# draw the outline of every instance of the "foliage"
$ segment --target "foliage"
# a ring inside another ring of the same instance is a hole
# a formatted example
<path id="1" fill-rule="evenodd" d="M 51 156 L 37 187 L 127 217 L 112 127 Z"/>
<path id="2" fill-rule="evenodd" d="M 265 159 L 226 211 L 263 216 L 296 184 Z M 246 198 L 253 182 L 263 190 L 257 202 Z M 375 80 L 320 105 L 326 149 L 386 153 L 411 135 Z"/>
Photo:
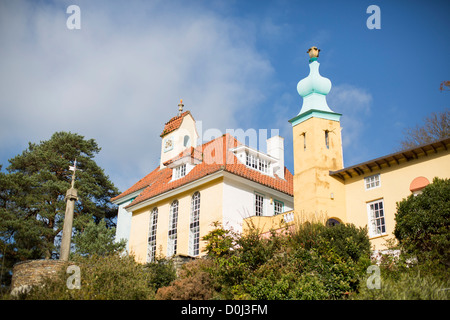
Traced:
<path id="1" fill-rule="evenodd" d="M 133 256 L 121 256 L 117 254 L 103 256 L 93 255 L 86 257 L 77 256 L 71 263 L 80 267 L 80 271 L 81 284 L 80 289 L 69 289 L 67 286 L 67 280 L 70 275 L 65 272 L 67 270 L 61 270 L 60 274 L 55 279 L 47 279 L 42 286 L 34 286 L 28 294 L 22 295 L 21 299 L 34 300 L 137 300 L 150 299 L 154 298 L 154 287 L 149 285 L 151 276 L 144 266 L 136 262 Z"/>
<path id="2" fill-rule="evenodd" d="M 382 268 L 381 279 L 381 289 L 368 289 L 364 280 L 360 282 L 361 284 L 357 294 L 350 295 L 350 298 L 356 300 L 450 300 L 450 281 L 448 279 L 442 279 L 430 274 L 421 274 L 417 267 L 410 270 L 404 270 L 403 272 L 397 273 L 393 276 L 392 272 Z"/>
<path id="3" fill-rule="evenodd" d="M 230 230 L 222 228 L 220 222 L 213 222 L 212 226 L 215 228 L 201 239 L 207 242 L 205 249 L 209 257 L 219 257 L 223 256 L 228 255 L 233 248 L 234 248 L 237 235 Z"/>
<path id="4" fill-rule="evenodd" d="M 210 297 L 217 299 L 340 299 L 348 292 L 356 290 L 361 272 L 367 267 L 370 247 L 366 229 L 359 229 L 351 225 L 342 225 L 338 228 L 325 226 L 319 223 L 306 223 L 293 233 L 273 233 L 267 237 L 263 237 L 253 228 L 246 234 L 238 236 L 216 224 L 216 228 L 202 239 L 208 241 L 208 259 L 192 262 L 187 272 L 168 287 L 159 289 L 157 297 L 161 299 L 189 299 Z"/>
<path id="5" fill-rule="evenodd" d="M 117 252 L 120 253 L 126 248 L 126 241 L 122 240 L 119 242 L 115 242 L 115 227 L 108 228 L 104 219 L 101 219 L 99 223 L 95 223 L 95 221 L 91 220 L 82 231 L 78 231 L 73 237 L 72 242 L 75 249 L 73 254 L 78 255 L 86 255 L 93 254 L 102 256 Z"/>
<path id="6" fill-rule="evenodd" d="M 424 118 L 424 124 L 421 126 L 415 125 L 417 127 L 407 128 L 404 133 L 404 139 L 400 143 L 400 148 L 401 150 L 412 148 L 420 145 L 429 143 L 446 138 L 450 137 L 450 109 L 446 109 L 446 110 L 440 113 L 431 113 L 428 117 Z"/>
<path id="7" fill-rule="evenodd" d="M 146 269 L 150 274 L 149 284 L 155 289 L 155 293 L 159 288 L 169 286 L 172 281 L 176 280 L 177 277 L 175 268 L 173 264 L 172 260 L 164 258 L 157 258 L 156 261 L 148 263 L 145 266 Z"/>
<path id="8" fill-rule="evenodd" d="M 431 184 L 424 188 L 422 193 L 416 196 L 412 195 L 397 204 L 397 212 L 395 216 L 396 225 L 394 230 L 394 234 L 399 241 L 401 248 L 407 252 L 416 256 L 420 263 L 429 266 L 432 264 L 438 264 L 447 269 L 450 265 L 450 179 L 441 179 L 435 178 Z"/>
<path id="9" fill-rule="evenodd" d="M 207 300 L 212 298 L 214 294 L 212 278 L 208 271 L 211 267 L 213 261 L 206 259 L 202 259 L 186 263 L 181 269 L 179 278 L 176 280 L 169 286 L 161 288 L 157 291 L 156 299 L 163 300 Z"/>
<path id="10" fill-rule="evenodd" d="M 9 160 L 10 164 L 7 168 L 7 173 L 0 172 L 0 247 L 4 248 L 5 264 L 3 269 L 6 274 L 10 273 L 13 264 L 23 260 L 56 257 L 55 245 L 61 235 L 65 210 L 65 193 L 70 186 L 72 173 L 68 168 L 76 158 L 81 170 L 77 172 L 75 186 L 78 190 L 78 202 L 76 200 L 73 225 L 76 230 L 81 230 L 93 218 L 97 222 L 104 218 L 109 226 L 114 224 L 111 219 L 117 214 L 117 209 L 111 205 L 110 199 L 118 193 L 117 189 L 93 159 L 96 154 L 100 152 L 100 148 L 93 139 L 87 140 L 81 135 L 68 132 L 56 132 L 49 140 L 38 143 L 30 143 L 27 149 L 15 157 Z"/>

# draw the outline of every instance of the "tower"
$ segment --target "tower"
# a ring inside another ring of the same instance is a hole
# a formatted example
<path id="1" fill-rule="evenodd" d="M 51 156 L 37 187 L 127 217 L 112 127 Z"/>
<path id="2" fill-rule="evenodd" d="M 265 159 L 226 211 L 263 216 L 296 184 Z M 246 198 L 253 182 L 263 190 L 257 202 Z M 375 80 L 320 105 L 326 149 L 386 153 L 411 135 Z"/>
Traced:
<path id="1" fill-rule="evenodd" d="M 326 95 L 331 91 L 331 81 L 320 75 L 318 58 L 320 50 L 313 46 L 308 52 L 310 56 L 309 65 L 310 71 L 309 75 L 298 83 L 297 90 L 303 101 L 302 107 L 298 115 L 289 120 L 293 128 L 294 174 L 294 210 L 297 215 L 306 215 L 308 220 L 311 214 L 321 218 L 333 218 L 342 222 L 346 220 L 345 213 L 345 191 L 343 183 L 329 175 L 330 171 L 338 170 L 343 168 L 343 160 L 340 121 L 341 114 L 332 111 L 327 104 Z"/>
<path id="2" fill-rule="evenodd" d="M 178 105 L 179 109 L 178 115 L 169 120 L 165 125 L 163 131 L 160 136 L 162 139 L 160 163 L 160 168 L 164 168 L 164 163 L 178 155 L 187 148 L 193 147 L 193 148 L 197 147 L 198 134 L 196 127 L 196 123 L 189 110 L 184 112 L 183 111 L 184 104 L 181 99 Z"/>

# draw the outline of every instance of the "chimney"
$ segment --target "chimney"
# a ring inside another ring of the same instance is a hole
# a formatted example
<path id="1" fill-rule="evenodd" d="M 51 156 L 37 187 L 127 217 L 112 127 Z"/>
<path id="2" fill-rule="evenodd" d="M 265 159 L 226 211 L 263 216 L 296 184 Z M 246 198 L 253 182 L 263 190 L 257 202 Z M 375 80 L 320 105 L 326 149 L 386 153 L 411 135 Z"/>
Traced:
<path id="1" fill-rule="evenodd" d="M 273 163 L 272 162 L 273 174 L 279 175 L 277 176 L 283 179 L 284 179 L 284 138 L 278 135 L 270 138 L 266 140 L 267 146 L 267 154 L 277 159 L 277 161 Z"/>

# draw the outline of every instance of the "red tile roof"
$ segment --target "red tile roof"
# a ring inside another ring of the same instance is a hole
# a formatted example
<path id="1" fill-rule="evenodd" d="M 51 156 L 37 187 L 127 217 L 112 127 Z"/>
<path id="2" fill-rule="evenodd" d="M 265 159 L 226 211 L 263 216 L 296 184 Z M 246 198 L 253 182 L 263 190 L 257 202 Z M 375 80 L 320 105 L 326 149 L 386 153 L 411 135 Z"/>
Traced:
<path id="1" fill-rule="evenodd" d="M 163 165 L 167 166 L 176 161 L 185 158 L 189 158 L 192 160 L 202 161 L 202 152 L 198 148 L 188 147 L 177 156 L 163 163 Z"/>
<path id="2" fill-rule="evenodd" d="M 161 137 L 162 137 L 175 130 L 179 128 L 182 122 L 184 117 L 188 115 L 188 114 L 192 116 L 190 113 L 190 111 L 186 111 L 179 115 L 178 115 L 170 119 L 165 125 L 163 131 L 160 136 Z"/>
<path id="3" fill-rule="evenodd" d="M 197 180 L 215 172 L 222 170 L 261 184 L 289 195 L 293 197 L 293 176 L 286 167 L 285 170 L 285 180 L 277 176 L 272 177 L 250 168 L 240 162 L 236 157 L 233 152 L 229 150 L 242 144 L 229 134 L 226 134 L 222 136 L 195 148 L 188 148 L 188 155 L 196 155 L 201 154 L 202 158 L 202 162 L 198 164 L 185 176 L 179 179 L 172 181 L 172 169 L 166 167 L 161 169 L 158 167 L 130 188 L 111 200 L 117 200 L 133 192 L 141 189 L 147 185 L 147 186 L 136 198 L 129 206 L 130 207 L 163 193 L 167 191 L 175 189 L 186 184 Z M 185 151 L 176 157 L 177 159 L 186 155 Z"/>

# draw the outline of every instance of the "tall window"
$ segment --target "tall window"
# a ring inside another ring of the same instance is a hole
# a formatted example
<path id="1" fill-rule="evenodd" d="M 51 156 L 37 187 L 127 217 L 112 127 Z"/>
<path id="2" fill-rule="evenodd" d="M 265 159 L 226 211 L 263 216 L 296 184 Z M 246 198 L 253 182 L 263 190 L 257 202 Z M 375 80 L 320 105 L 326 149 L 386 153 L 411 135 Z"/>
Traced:
<path id="1" fill-rule="evenodd" d="M 329 149 L 329 131 L 327 130 L 325 130 L 325 144 L 327 149 Z"/>
<path id="2" fill-rule="evenodd" d="M 258 216 L 262 216 L 263 214 L 263 202 L 264 198 L 263 195 L 262 195 L 255 193 L 255 215 Z"/>
<path id="3" fill-rule="evenodd" d="M 365 177 L 365 186 L 366 190 L 372 189 L 380 186 L 380 174 L 376 174 L 368 177 Z"/>
<path id="4" fill-rule="evenodd" d="M 384 203 L 382 198 L 381 200 L 377 200 L 369 203 L 367 203 L 368 216 L 369 222 L 369 232 L 372 237 L 375 236 L 381 235 L 386 233 L 385 219 L 384 210 Z"/>
<path id="5" fill-rule="evenodd" d="M 168 244 L 167 255 L 169 257 L 175 255 L 177 252 L 177 234 L 178 212 L 178 200 L 174 200 L 171 205 L 170 209 L 169 218 Z"/>
<path id="6" fill-rule="evenodd" d="M 150 218 L 149 230 L 148 245 L 147 262 L 151 262 L 155 261 L 156 247 L 156 240 L 157 226 L 158 214 L 158 210 L 156 207 L 151 211 Z"/>
<path id="7" fill-rule="evenodd" d="M 284 206 L 283 202 L 276 200 L 274 200 L 274 215 L 276 215 L 280 214 L 284 212 Z"/>
<path id="8" fill-rule="evenodd" d="M 191 209 L 190 222 L 189 245 L 189 253 L 191 256 L 195 256 L 199 255 L 199 250 L 200 230 L 199 226 L 200 206 L 200 192 L 195 192 L 191 200 Z"/>

